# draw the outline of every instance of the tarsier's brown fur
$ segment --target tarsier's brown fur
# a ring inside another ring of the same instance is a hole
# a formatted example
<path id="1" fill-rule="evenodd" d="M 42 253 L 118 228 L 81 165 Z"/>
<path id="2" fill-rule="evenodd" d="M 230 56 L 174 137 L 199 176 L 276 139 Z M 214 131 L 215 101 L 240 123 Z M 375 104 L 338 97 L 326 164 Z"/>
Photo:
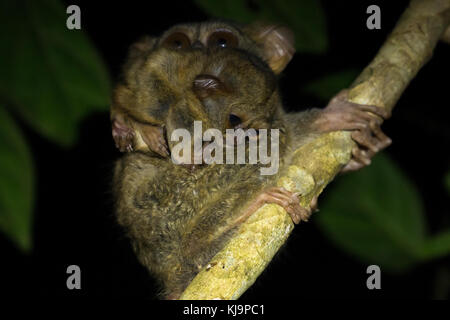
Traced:
<path id="1" fill-rule="evenodd" d="M 354 130 L 359 146 L 354 152 L 356 168 L 389 143 L 379 129 L 381 117 L 387 116 L 375 107 L 354 105 L 347 102 L 344 95 L 337 96 L 324 110 L 316 109 L 300 113 L 286 114 L 283 109 L 277 86 L 276 76 L 289 61 L 293 53 L 293 38 L 286 28 L 266 25 L 255 25 L 239 28 L 228 23 L 210 22 L 175 26 L 158 38 L 147 38 L 135 44 L 130 50 L 121 81 L 116 85 L 112 107 L 113 135 L 119 150 L 130 151 L 117 161 L 114 180 L 118 222 L 126 229 L 138 258 L 162 284 L 162 295 L 167 298 L 177 298 L 193 278 L 223 246 L 245 218 L 265 202 L 273 202 L 284 206 L 296 223 L 304 219 L 309 208 L 301 208 L 295 195 L 290 196 L 287 190 L 267 190 L 274 185 L 277 178 L 285 169 L 292 151 L 319 133 L 341 129 Z M 230 114 L 239 118 L 239 128 L 279 129 L 280 168 L 277 175 L 260 175 L 261 164 L 218 164 L 190 166 L 173 164 L 169 155 L 175 143 L 170 141 L 171 133 L 178 128 L 185 128 L 193 135 L 193 120 L 202 120 L 203 129 L 216 128 L 224 132 L 230 125 Z M 216 30 L 230 32 L 224 36 L 233 46 L 222 46 L 223 38 L 216 47 L 212 35 Z M 171 48 L 167 42 L 174 33 L 183 33 L 175 35 L 175 43 L 182 48 Z"/>

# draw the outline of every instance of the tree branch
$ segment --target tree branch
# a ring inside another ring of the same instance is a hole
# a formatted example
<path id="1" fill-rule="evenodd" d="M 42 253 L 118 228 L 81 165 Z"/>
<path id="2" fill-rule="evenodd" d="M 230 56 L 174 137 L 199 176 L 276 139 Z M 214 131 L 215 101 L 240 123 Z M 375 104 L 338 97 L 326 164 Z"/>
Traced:
<path id="1" fill-rule="evenodd" d="M 441 37 L 445 39 L 444 32 L 450 22 L 450 0 L 412 0 L 394 29 L 371 63 L 363 71 L 353 84 L 349 93 L 349 100 L 362 104 L 376 105 L 391 110 L 409 83 L 415 76 L 421 67 L 431 58 L 433 50 Z M 194 279 L 179 299 L 236 299 L 250 287 L 265 268 L 293 230 L 293 224 L 283 208 L 274 204 L 267 204 L 254 213 L 241 227 L 237 233 L 227 244 Z M 351 151 L 354 144 L 349 133 L 341 131 L 322 135 L 310 143 L 296 150 L 292 162 L 284 176 L 276 183 L 291 191 L 302 193 L 301 204 L 306 207 L 315 195 L 319 195 L 325 187 L 351 158 Z"/>

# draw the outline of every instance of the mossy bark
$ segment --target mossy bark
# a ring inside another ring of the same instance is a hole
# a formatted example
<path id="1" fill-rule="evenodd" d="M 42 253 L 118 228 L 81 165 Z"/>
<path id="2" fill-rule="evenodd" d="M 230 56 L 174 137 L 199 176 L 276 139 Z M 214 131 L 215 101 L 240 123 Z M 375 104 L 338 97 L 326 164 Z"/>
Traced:
<path id="1" fill-rule="evenodd" d="M 431 57 L 438 40 L 446 37 L 444 33 L 450 22 L 450 0 L 413 0 L 402 16 L 394 29 L 371 63 L 363 71 L 351 87 L 348 98 L 354 102 L 379 106 L 391 110 L 409 83 L 415 76 L 419 70 Z M 252 285 L 288 237 L 294 226 L 285 211 L 279 205 L 269 204 L 263 206 L 248 219 L 229 242 L 194 279 L 179 299 L 236 299 Z M 297 150 L 286 175 L 279 179 L 278 185 L 295 192 L 302 192 L 301 204 L 307 207 L 313 197 L 320 194 L 325 187 L 350 159 L 353 142 L 348 132 L 335 132 L 322 135 L 310 143 Z"/>

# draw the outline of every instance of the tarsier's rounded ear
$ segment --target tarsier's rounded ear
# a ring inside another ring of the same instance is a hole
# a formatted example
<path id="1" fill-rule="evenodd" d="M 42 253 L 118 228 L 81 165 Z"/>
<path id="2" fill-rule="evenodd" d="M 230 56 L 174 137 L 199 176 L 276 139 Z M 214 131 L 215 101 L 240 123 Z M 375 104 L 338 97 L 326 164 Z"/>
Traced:
<path id="1" fill-rule="evenodd" d="M 250 25 L 245 28 L 245 31 L 249 34 L 251 38 L 262 46 L 264 58 L 267 63 L 275 74 L 279 74 L 287 65 L 292 58 L 295 52 L 294 43 L 295 43 L 294 34 L 290 29 L 284 26 L 258 22 Z"/>
<path id="2" fill-rule="evenodd" d="M 128 58 L 131 59 L 138 57 L 151 51 L 153 48 L 155 44 L 156 40 L 157 39 L 149 36 L 144 36 L 130 46 L 128 53 Z"/>

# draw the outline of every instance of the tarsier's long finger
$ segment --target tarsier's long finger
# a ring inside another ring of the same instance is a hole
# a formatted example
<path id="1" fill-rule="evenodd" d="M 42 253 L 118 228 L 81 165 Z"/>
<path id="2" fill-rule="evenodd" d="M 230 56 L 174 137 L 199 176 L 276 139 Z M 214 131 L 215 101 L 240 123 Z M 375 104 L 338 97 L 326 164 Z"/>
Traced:
<path id="1" fill-rule="evenodd" d="M 134 139 L 134 134 L 133 130 L 132 130 L 125 125 L 121 123 L 116 120 L 112 120 L 112 135 L 115 142 L 116 147 L 122 152 L 129 152 L 133 151 L 133 146 L 132 146 Z"/>
<path id="2" fill-rule="evenodd" d="M 352 149 L 352 158 L 350 162 L 346 165 L 343 171 L 354 171 L 362 168 L 371 164 L 371 159 L 375 153 L 369 149 L 370 150 L 363 150 L 357 146 Z"/>
<path id="3" fill-rule="evenodd" d="M 360 169 L 364 167 L 365 165 L 353 159 L 351 159 L 341 170 L 342 173 L 359 170 Z"/>
<path id="4" fill-rule="evenodd" d="M 385 109 L 384 108 L 373 105 L 368 105 L 355 103 L 350 101 L 348 101 L 348 94 L 349 90 L 347 89 L 342 89 L 337 95 L 333 97 L 330 103 L 335 103 L 340 101 L 342 102 L 346 102 L 353 107 L 362 111 L 369 112 L 370 112 L 384 119 L 388 119 L 391 115 L 391 113 Z"/>
<path id="5" fill-rule="evenodd" d="M 354 126 L 353 127 L 353 128 L 349 130 L 361 130 L 368 131 L 370 128 L 370 123 L 373 119 L 370 115 L 364 112 L 360 112 L 354 111 L 348 114 L 350 118 L 349 124 Z"/>
<path id="6" fill-rule="evenodd" d="M 352 151 L 352 155 L 354 160 L 366 166 L 370 165 L 371 161 L 371 157 L 373 156 L 373 153 L 368 150 L 363 150 L 357 147 L 354 147 Z"/>
<path id="7" fill-rule="evenodd" d="M 349 103 L 357 109 L 364 112 L 369 112 L 382 118 L 383 119 L 387 119 L 391 116 L 390 112 L 385 109 L 384 108 L 372 105 L 367 105 L 354 103 L 349 101 Z"/>
<path id="8" fill-rule="evenodd" d="M 122 148 L 121 147 L 121 152 L 131 152 L 133 151 L 133 147 L 131 143 L 128 143 L 128 139 L 127 138 L 125 142 L 124 143 L 124 147 L 125 145 L 124 149 Z"/>
<path id="9" fill-rule="evenodd" d="M 354 107 L 351 107 L 351 114 L 355 117 L 367 123 L 367 127 L 369 127 L 369 125 L 368 124 L 373 121 L 380 125 L 382 124 L 383 120 L 382 118 L 370 112 L 360 110 Z"/>
<path id="10" fill-rule="evenodd" d="M 166 145 L 166 141 L 163 135 L 163 134 L 159 135 L 158 136 L 158 142 L 163 145 Z"/>
<path id="11" fill-rule="evenodd" d="M 383 133 L 380 127 L 373 122 L 372 122 L 369 124 L 372 131 L 372 132 L 378 141 L 377 147 L 381 150 L 385 148 L 391 144 L 393 142 L 392 141 L 388 136 Z"/>
<path id="12" fill-rule="evenodd" d="M 374 120 L 369 123 L 370 130 L 356 131 L 352 133 L 352 138 L 361 147 L 367 148 L 367 150 L 363 150 L 359 147 L 355 147 L 352 151 L 352 155 L 353 157 L 349 163 L 342 169 L 342 172 L 354 171 L 359 169 L 370 164 L 371 163 L 371 159 L 376 153 L 390 145 L 392 142 L 390 138 L 385 135 L 382 131 L 380 127 Z"/>
<path id="13" fill-rule="evenodd" d="M 241 223 L 263 205 L 272 203 L 277 204 L 284 208 L 291 218 L 294 223 L 297 224 L 301 221 L 308 221 L 312 211 L 317 208 L 317 197 L 314 197 L 311 202 L 310 209 L 307 209 L 301 206 L 298 196 L 300 194 L 291 192 L 281 187 L 273 187 L 260 193 L 256 199 L 249 205 L 242 215 L 237 218 L 233 225 Z"/>
<path id="14" fill-rule="evenodd" d="M 163 152 L 165 156 L 169 156 L 169 149 L 167 145 L 166 141 L 163 135 L 163 134 L 159 135 L 158 136 L 158 146 L 161 152 Z"/>
<path id="15" fill-rule="evenodd" d="M 164 132 L 162 128 L 157 126 L 149 125 L 140 125 L 140 130 L 142 133 L 142 137 L 144 141 L 147 145 L 150 150 L 157 153 L 163 157 L 168 157 L 169 155 L 168 147 L 165 140 L 164 136 Z"/>
<path id="16" fill-rule="evenodd" d="M 310 206 L 310 210 L 311 212 L 315 212 L 319 211 L 318 206 L 318 196 L 314 196 L 311 201 Z"/>
<path id="17" fill-rule="evenodd" d="M 150 149 L 151 149 L 159 154 L 164 157 L 170 156 L 169 155 L 168 148 L 163 136 L 157 133 L 153 133 L 151 137 L 151 145 L 149 145 Z"/>
<path id="18" fill-rule="evenodd" d="M 167 156 L 166 157 L 170 155 L 169 151 L 167 146 L 160 144 L 159 146 L 159 150 L 160 150 L 162 154 L 163 152 L 163 156 Z"/>
<path id="19" fill-rule="evenodd" d="M 333 110 L 333 111 L 324 112 L 321 121 L 318 125 L 321 132 L 326 132 L 340 130 L 365 130 L 369 128 L 369 123 L 363 119 L 359 118 L 355 113 L 349 112 L 341 112 L 342 108 L 340 111 Z"/>
<path id="20" fill-rule="evenodd" d="M 283 207 L 287 212 L 290 216 L 293 222 L 297 224 L 301 221 L 307 221 L 310 216 L 311 211 L 302 207 L 300 204 L 298 196 L 296 193 L 293 193 L 283 188 L 276 187 L 270 189 L 266 192 L 270 199 L 271 199 L 270 203 L 275 203 Z"/>
<path id="21" fill-rule="evenodd" d="M 158 141 L 154 140 L 153 139 L 151 144 L 148 144 L 149 148 L 153 151 L 164 157 L 170 156 L 169 155 L 168 149 L 165 144 L 162 144 Z"/>
<path id="22" fill-rule="evenodd" d="M 369 130 L 365 130 L 361 131 L 362 130 L 357 130 L 352 132 L 351 136 L 353 140 L 361 146 L 362 146 L 370 150 L 374 153 L 378 152 L 380 149 L 379 145 L 379 141 L 377 139 L 373 138 L 371 133 Z"/>

